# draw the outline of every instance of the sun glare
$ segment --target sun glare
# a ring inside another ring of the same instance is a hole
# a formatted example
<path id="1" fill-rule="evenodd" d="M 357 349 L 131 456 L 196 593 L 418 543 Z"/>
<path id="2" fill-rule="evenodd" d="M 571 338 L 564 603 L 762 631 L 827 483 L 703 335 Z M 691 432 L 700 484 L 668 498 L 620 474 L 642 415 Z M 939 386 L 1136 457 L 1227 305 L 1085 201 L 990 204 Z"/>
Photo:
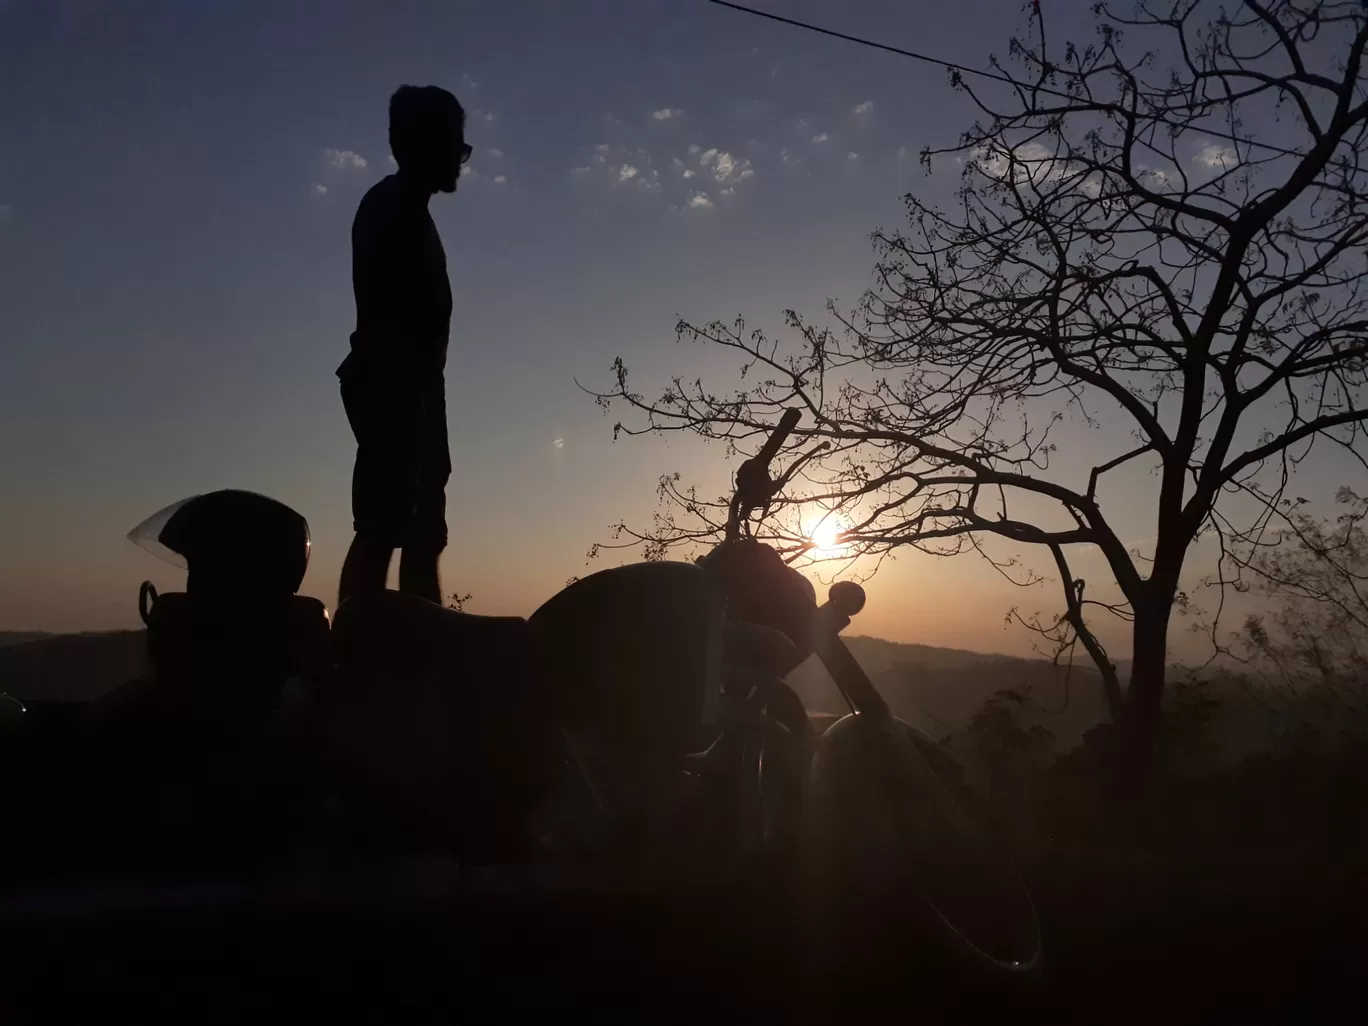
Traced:
<path id="1" fill-rule="evenodd" d="M 823 556 L 838 555 L 845 547 L 842 541 L 839 523 L 828 518 L 815 526 L 810 533 L 810 540 L 814 547 L 815 554 Z"/>

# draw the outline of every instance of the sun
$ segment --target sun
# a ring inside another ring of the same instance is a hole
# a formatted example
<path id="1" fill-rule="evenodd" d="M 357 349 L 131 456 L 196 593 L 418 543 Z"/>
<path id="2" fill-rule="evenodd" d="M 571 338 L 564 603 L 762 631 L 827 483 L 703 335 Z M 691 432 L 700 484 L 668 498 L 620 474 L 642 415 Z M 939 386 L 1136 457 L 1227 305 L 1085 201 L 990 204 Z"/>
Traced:
<path id="1" fill-rule="evenodd" d="M 812 529 L 809 539 L 813 546 L 815 554 L 823 556 L 837 555 L 846 548 L 841 536 L 840 525 L 833 519 L 824 519 Z"/>

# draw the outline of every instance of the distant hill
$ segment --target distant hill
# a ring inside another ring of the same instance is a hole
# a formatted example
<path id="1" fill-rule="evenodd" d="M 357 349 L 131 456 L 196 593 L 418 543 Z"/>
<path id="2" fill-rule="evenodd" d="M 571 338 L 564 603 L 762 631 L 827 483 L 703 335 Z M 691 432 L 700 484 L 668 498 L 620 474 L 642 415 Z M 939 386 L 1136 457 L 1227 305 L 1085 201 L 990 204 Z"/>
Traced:
<path id="1" fill-rule="evenodd" d="M 0 648 L 42 639 L 55 636 L 47 632 L 15 631 L 0 631 Z"/>
<path id="2" fill-rule="evenodd" d="M 1043 659 L 1027 659 L 856 636 L 844 638 L 848 647 L 896 714 L 938 738 L 964 730 L 972 717 L 997 690 L 1012 688 L 1028 694 L 1032 700 L 1021 719 L 1024 724 L 1038 723 L 1054 734 L 1058 750 L 1077 745 L 1084 732 L 1107 717 L 1107 711 L 1098 673 L 1089 666 L 1059 667 Z M 790 674 L 789 681 L 811 711 L 840 714 L 849 710 L 821 663 L 812 658 Z"/>
<path id="3" fill-rule="evenodd" d="M 964 730 L 974 714 L 998 689 L 1013 688 L 1029 693 L 1032 701 L 1023 718 L 1025 723 L 1038 722 L 1055 735 L 1058 748 L 1065 749 L 1077 743 L 1084 731 L 1103 719 L 1106 712 L 1098 675 L 1090 668 L 1076 666 L 1072 672 L 1041 659 L 1027 659 L 856 636 L 844 640 L 897 715 L 938 737 Z M 0 689 L 25 699 L 86 700 L 147 671 L 145 630 L 64 635 L 8 633 L 0 647 Z M 843 699 L 821 664 L 812 658 L 788 678 L 807 707 L 815 713 L 841 714 L 848 711 Z"/>
<path id="4" fill-rule="evenodd" d="M 21 699 L 77 701 L 91 699 L 128 680 L 147 672 L 146 631 L 122 631 L 56 635 L 30 634 L 27 639 L 0 644 L 0 689 Z M 6 638 L 14 638 L 17 632 L 8 632 Z"/>

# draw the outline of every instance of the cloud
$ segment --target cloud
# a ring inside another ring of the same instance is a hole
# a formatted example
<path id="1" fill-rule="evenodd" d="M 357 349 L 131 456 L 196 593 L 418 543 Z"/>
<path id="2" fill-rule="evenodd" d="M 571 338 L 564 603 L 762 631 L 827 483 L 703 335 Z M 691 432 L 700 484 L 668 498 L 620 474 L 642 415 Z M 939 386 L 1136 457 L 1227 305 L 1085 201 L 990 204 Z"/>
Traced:
<path id="1" fill-rule="evenodd" d="M 821 132 L 812 136 L 811 141 L 814 143 L 822 143 L 827 142 L 830 138 L 830 134 L 827 132 Z"/>
<path id="2" fill-rule="evenodd" d="M 477 176 L 477 173 L 473 167 L 468 164 L 462 165 L 459 173 L 459 177 Z"/>
<path id="3" fill-rule="evenodd" d="M 695 192 L 687 202 L 687 206 L 691 209 L 707 209 L 712 208 L 713 204 L 705 192 Z"/>
<path id="4" fill-rule="evenodd" d="M 1194 162 L 1204 167 L 1227 170 L 1239 165 L 1239 155 L 1230 147 L 1222 145 L 1210 144 L 1201 149 L 1193 158 Z"/>
<path id="5" fill-rule="evenodd" d="M 493 182 L 496 184 L 504 184 L 507 180 L 506 176 L 502 174 L 494 175 Z"/>
<path id="6" fill-rule="evenodd" d="M 856 117 L 862 119 L 868 118 L 872 113 L 874 106 L 873 100 L 868 100 L 856 105 L 852 109 L 852 114 Z"/>
<path id="7" fill-rule="evenodd" d="M 977 171 L 986 177 L 1006 183 L 1010 177 L 1018 187 L 1028 185 L 1038 188 L 1062 182 L 1093 200 L 1102 196 L 1104 180 L 1096 175 L 1084 176 L 1085 169 L 1082 165 L 1056 155 L 1052 150 L 1039 143 L 1032 142 L 1019 146 L 1010 153 L 1004 149 L 985 146 L 978 148 L 971 157 Z M 1175 176 L 1172 172 L 1150 169 L 1138 164 L 1135 169 L 1138 178 L 1149 180 L 1144 184 L 1156 191 L 1166 191 L 1172 188 Z M 956 158 L 957 163 L 964 164 L 964 158 Z"/>
<path id="8" fill-rule="evenodd" d="M 755 175 L 749 160 L 736 158 L 728 152 L 711 148 L 700 154 L 699 163 L 712 169 L 714 179 L 720 183 L 743 181 Z"/>
<path id="9" fill-rule="evenodd" d="M 658 121 L 665 121 L 680 117 L 683 113 L 682 109 L 668 107 L 653 111 L 650 115 L 651 119 Z"/>
<path id="10" fill-rule="evenodd" d="M 562 449 L 564 446 L 564 438 L 555 438 L 553 441 L 554 448 L 558 449 Z"/>
<path id="11" fill-rule="evenodd" d="M 685 169 L 682 174 L 682 177 L 687 180 L 695 177 L 697 173 L 692 169 Z"/>
<path id="12" fill-rule="evenodd" d="M 310 188 L 313 194 L 321 196 L 328 192 L 328 187 L 322 183 L 316 181 L 311 184 Z"/>
<path id="13" fill-rule="evenodd" d="M 474 118 L 488 122 L 492 122 L 496 120 L 496 115 L 491 111 L 476 109 L 472 113 Z"/>
<path id="14" fill-rule="evenodd" d="M 480 84 L 469 72 L 463 72 L 460 79 L 461 84 L 464 89 L 475 90 L 479 88 Z"/>
<path id="15" fill-rule="evenodd" d="M 571 174 L 581 181 L 601 180 L 613 188 L 628 187 L 639 189 L 645 192 L 655 192 L 661 190 L 661 176 L 659 171 L 651 167 L 653 159 L 650 153 L 643 149 L 615 144 L 601 143 L 594 147 L 594 155 L 588 164 L 572 168 Z"/>
<path id="16" fill-rule="evenodd" d="M 0 204 L 0 223 L 6 222 L 11 214 L 11 206 L 8 204 Z"/>
<path id="17" fill-rule="evenodd" d="M 1147 177 L 1150 181 L 1151 188 L 1155 191 L 1168 191 L 1174 187 L 1175 174 L 1162 169 L 1146 169 L 1138 177 Z"/>
<path id="18" fill-rule="evenodd" d="M 700 152 L 701 148 L 698 144 L 694 143 L 689 145 L 688 152 L 692 155 L 696 155 Z"/>
<path id="19" fill-rule="evenodd" d="M 1004 182 L 1011 178 L 1017 186 L 1028 184 L 1039 186 L 1062 178 L 1068 169 L 1068 161 L 1055 156 L 1053 152 L 1040 143 L 1032 142 L 1017 147 L 1011 151 L 995 146 L 981 146 L 972 154 L 978 171 L 988 178 Z"/>
<path id="20" fill-rule="evenodd" d="M 350 150 L 341 150 L 333 148 L 326 148 L 323 153 L 329 164 L 337 168 L 345 168 L 364 169 L 369 165 L 366 159 L 354 151 Z"/>
<path id="21" fill-rule="evenodd" d="M 487 152 L 490 157 L 496 158 L 501 158 L 505 155 L 502 150 L 495 148 L 490 148 Z"/>
<path id="22" fill-rule="evenodd" d="M 848 161 L 854 161 L 858 160 L 860 155 L 856 152 L 852 151 L 848 153 L 847 158 Z"/>
<path id="23" fill-rule="evenodd" d="M 734 194 L 734 187 L 725 187 L 720 190 L 720 195 L 725 196 L 730 196 Z"/>

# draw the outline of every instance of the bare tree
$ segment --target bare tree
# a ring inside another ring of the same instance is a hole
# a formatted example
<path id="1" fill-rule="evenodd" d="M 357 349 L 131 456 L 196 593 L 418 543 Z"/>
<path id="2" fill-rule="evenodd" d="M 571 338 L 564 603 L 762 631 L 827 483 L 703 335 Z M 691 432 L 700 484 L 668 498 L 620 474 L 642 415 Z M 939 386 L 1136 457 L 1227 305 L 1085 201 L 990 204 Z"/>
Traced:
<path id="1" fill-rule="evenodd" d="M 625 402 L 635 416 L 617 432 L 690 431 L 746 452 L 789 404 L 807 411 L 789 451 L 828 443 L 795 479 L 795 494 L 775 502 L 766 536 L 792 556 L 811 551 L 811 509 L 839 516 L 848 553 L 878 557 L 905 545 L 945 554 L 974 549 L 1012 573 L 989 539 L 1045 548 L 1059 574 L 1066 610 L 1056 627 L 1060 643 L 1081 642 L 1102 673 L 1138 765 L 1158 725 L 1170 621 L 1189 547 L 1205 531 L 1220 539 L 1222 552 L 1257 538 L 1313 441 L 1338 444 L 1362 464 L 1368 370 L 1364 146 L 1368 123 L 1363 66 L 1368 10 L 1359 0 L 1246 0 L 1234 14 L 1211 0 L 1153 0 L 1124 15 L 1098 4 L 1096 40 L 1084 45 L 1050 43 L 1038 5 L 1031 8 L 1029 38 L 1014 39 L 988 85 L 956 72 L 950 80 L 982 113 L 955 144 L 922 151 L 926 171 L 963 165 L 954 206 L 945 210 L 907 195 L 908 227 L 875 234 L 876 283 L 857 308 L 820 327 L 787 312 L 788 341 L 735 324 L 677 325 L 679 339 L 735 352 L 744 378 L 730 395 L 679 378 L 653 398 L 632 391 L 622 361 L 601 403 Z M 664 509 L 651 529 L 620 528 L 619 543 L 644 542 L 653 554 L 716 535 L 723 507 L 671 477 L 661 480 Z M 1123 463 L 1140 460 L 1155 471 L 1152 560 L 1129 551 L 1099 495 L 1100 480 Z M 1114 458 L 1089 468 L 1060 461 L 1055 442 L 1065 417 L 1129 434 Z M 1132 641 L 1132 670 L 1124 692 L 1095 626 L 1108 612 L 1125 618 Z M 1082 545 L 1101 551 L 1120 597 L 1088 599 L 1071 563 Z"/>
<path id="2" fill-rule="evenodd" d="M 1301 504 L 1290 501 L 1282 517 L 1285 525 L 1256 547 L 1231 555 L 1249 573 L 1244 584 L 1273 603 L 1271 613 L 1248 615 L 1231 651 L 1263 669 L 1296 694 L 1318 686 L 1357 701 L 1361 705 L 1368 703 L 1368 499 L 1345 486 L 1336 497 L 1344 512 L 1330 522 L 1307 513 Z"/>

